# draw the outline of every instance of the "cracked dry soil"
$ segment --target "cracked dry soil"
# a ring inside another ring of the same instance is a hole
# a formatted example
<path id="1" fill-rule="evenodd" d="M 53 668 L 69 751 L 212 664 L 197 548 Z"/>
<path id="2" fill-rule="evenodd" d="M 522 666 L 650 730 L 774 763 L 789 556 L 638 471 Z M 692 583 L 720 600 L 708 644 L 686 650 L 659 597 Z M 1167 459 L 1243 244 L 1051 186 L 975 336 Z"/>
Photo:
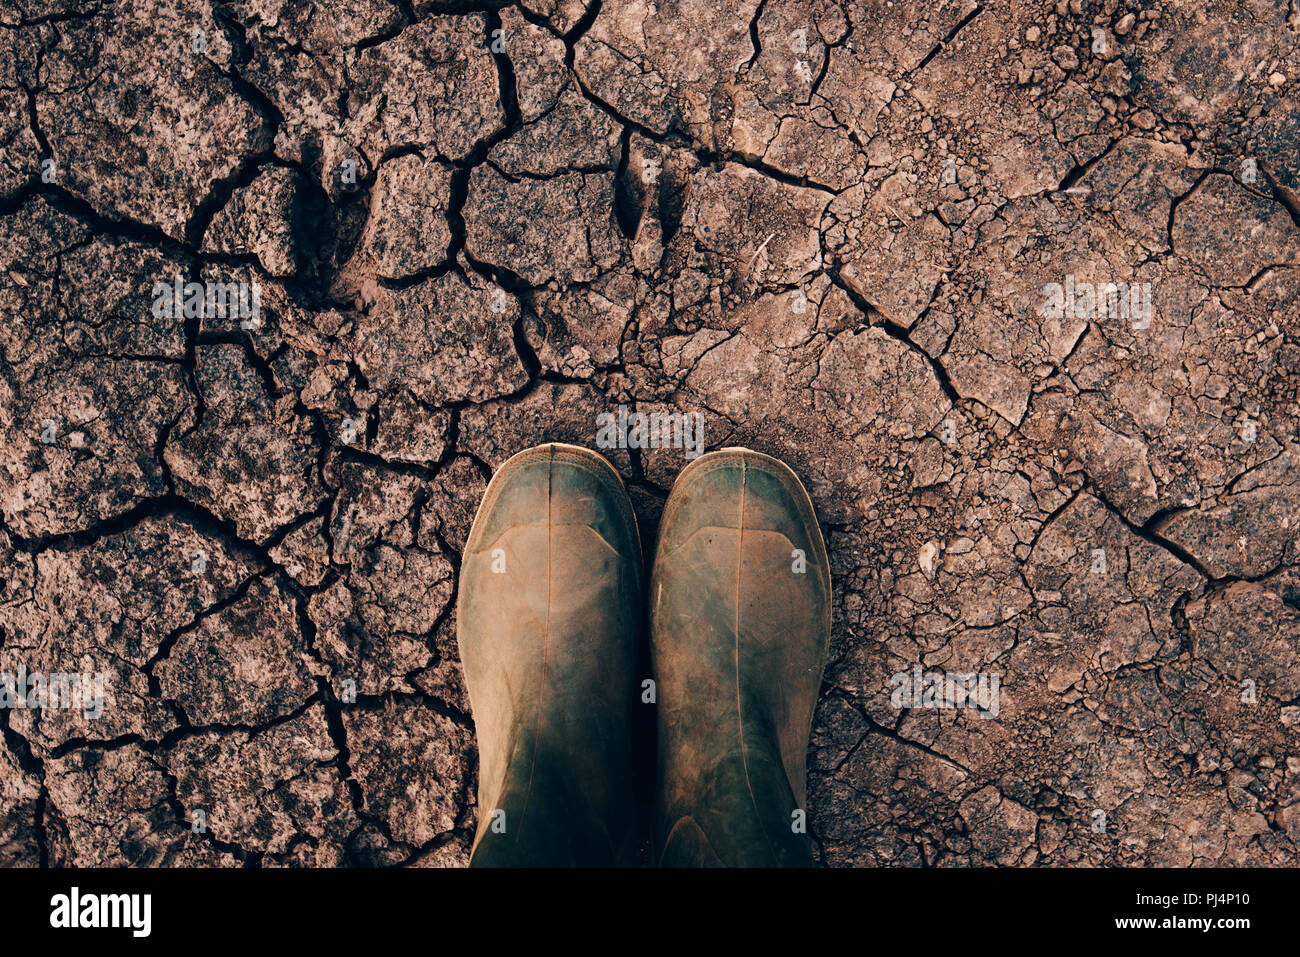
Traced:
<path id="1" fill-rule="evenodd" d="M 517 450 L 546 439 L 593 446 L 596 415 L 616 409 L 704 412 L 707 447 L 740 444 L 786 459 L 808 486 L 825 528 L 834 576 L 834 637 L 812 739 L 809 822 L 822 863 L 840 865 L 1290 864 L 1300 841 L 1300 322 L 1300 11 L 1294 1 L 972 0 L 525 0 L 515 5 L 434 0 L 0 0 L 0 667 L 104 672 L 106 702 L 98 720 L 75 710 L 0 711 L 0 863 L 11 865 L 464 865 L 475 818 L 476 748 L 453 635 L 458 554 L 490 472 Z M 890 676 L 915 667 L 1001 675 L 1000 713 L 892 707 Z M 221 315 L 155 318 L 153 284 L 257 282 L 262 320 L 252 329 Z M 1150 284 L 1150 323 L 1108 313 L 1048 316 L 1042 290 L 1065 280 Z M 649 544 L 682 452 L 614 450 Z"/>

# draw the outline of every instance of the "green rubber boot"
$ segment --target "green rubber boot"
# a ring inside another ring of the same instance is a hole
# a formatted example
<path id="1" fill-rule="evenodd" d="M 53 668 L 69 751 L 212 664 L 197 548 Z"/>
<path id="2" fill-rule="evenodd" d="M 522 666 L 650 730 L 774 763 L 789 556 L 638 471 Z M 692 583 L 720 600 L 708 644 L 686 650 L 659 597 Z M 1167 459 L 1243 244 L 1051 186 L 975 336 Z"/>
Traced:
<path id="1" fill-rule="evenodd" d="M 635 658 L 643 608 L 641 548 L 632 507 L 618 474 L 601 456 L 573 445 L 549 444 L 526 450 L 509 459 L 491 480 L 471 530 L 462 559 L 457 614 L 458 643 L 479 747 L 478 825 L 471 866 L 611 866 L 629 862 L 635 847 L 635 804 L 632 789 L 631 710 L 635 702 Z"/>
<path id="2" fill-rule="evenodd" d="M 649 597 L 652 661 L 657 682 L 659 770 L 656 846 L 662 866 L 805 866 L 813 863 L 806 809 L 806 752 L 830 634 L 830 574 L 824 543 L 809 497 L 793 471 L 774 458 L 735 447 L 707 454 L 682 470 L 663 514 Z"/>

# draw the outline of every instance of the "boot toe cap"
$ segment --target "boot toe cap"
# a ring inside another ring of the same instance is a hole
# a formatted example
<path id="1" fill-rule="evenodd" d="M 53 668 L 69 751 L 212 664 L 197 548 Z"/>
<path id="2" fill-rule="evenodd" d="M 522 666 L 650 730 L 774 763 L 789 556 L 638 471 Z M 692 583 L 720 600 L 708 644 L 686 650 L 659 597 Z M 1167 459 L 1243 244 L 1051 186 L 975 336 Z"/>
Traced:
<path id="1" fill-rule="evenodd" d="M 640 549 L 635 520 L 622 481 L 612 466 L 600 455 L 580 447 L 551 442 L 531 448 L 512 456 L 495 474 L 485 495 L 466 547 L 467 554 L 490 549 L 513 529 L 532 526 L 584 526 L 592 529 L 615 553 L 628 558 L 639 556 Z"/>

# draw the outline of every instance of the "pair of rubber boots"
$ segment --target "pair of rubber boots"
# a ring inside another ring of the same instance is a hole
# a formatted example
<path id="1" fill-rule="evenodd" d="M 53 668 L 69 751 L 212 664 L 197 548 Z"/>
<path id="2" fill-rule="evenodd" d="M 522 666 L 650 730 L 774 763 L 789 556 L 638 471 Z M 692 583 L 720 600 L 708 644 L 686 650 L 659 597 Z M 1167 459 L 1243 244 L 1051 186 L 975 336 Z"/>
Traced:
<path id="1" fill-rule="evenodd" d="M 830 579 L 825 547 L 808 495 L 794 473 L 775 458 L 735 447 L 704 455 L 682 470 L 665 507 L 647 596 L 636 521 L 623 482 L 605 458 L 579 447 L 550 443 L 519 453 L 505 463 L 489 484 L 464 551 L 457 614 L 458 641 L 479 745 L 478 825 L 471 866 L 613 866 L 632 863 L 638 844 L 632 746 L 633 713 L 653 689 L 657 705 L 658 760 L 651 858 L 662 866 L 798 866 L 812 863 L 806 811 L 806 751 L 830 633 Z M 652 685 L 636 672 L 637 650 L 648 596 Z"/>

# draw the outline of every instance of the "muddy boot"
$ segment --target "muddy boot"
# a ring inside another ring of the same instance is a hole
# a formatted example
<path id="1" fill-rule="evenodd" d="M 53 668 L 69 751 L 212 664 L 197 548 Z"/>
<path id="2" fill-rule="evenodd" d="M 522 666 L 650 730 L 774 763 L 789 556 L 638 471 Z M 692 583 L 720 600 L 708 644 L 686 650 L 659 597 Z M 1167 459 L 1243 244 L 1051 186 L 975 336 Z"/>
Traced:
<path id="1" fill-rule="evenodd" d="M 478 827 L 471 862 L 473 866 L 614 865 L 625 862 L 635 844 L 630 743 L 630 712 L 635 703 L 635 654 L 644 609 L 640 544 L 631 504 L 617 472 L 598 454 L 574 446 L 551 444 L 526 450 L 507 461 L 492 479 L 475 519 L 462 559 L 457 610 L 458 641 L 479 747 Z"/>
<path id="2" fill-rule="evenodd" d="M 830 632 L 830 573 L 824 543 L 807 493 L 791 470 L 771 457 L 735 447 L 704 455 L 681 472 L 664 510 L 649 595 L 652 662 L 657 682 L 659 771 L 656 848 L 662 866 L 799 866 L 813 863 L 806 825 L 806 753 Z"/>

